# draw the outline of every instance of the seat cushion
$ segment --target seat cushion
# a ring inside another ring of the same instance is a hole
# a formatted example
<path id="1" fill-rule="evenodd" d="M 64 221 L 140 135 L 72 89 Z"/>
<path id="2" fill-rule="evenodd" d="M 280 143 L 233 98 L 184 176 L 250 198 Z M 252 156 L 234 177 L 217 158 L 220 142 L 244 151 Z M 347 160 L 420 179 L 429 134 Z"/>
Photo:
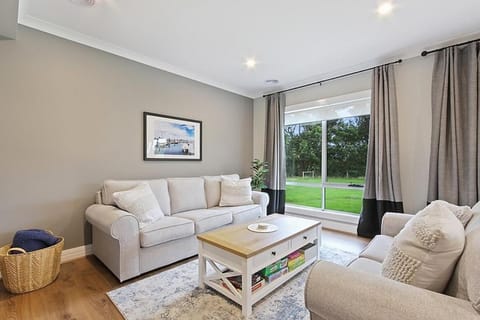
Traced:
<path id="1" fill-rule="evenodd" d="M 239 180 L 239 174 L 230 174 L 232 175 L 212 176 L 204 176 L 205 186 L 205 191 L 207 204 L 207 208 L 215 207 L 219 205 L 220 200 L 221 196 L 221 185 L 222 177 L 228 179 L 235 180 Z"/>
<path id="2" fill-rule="evenodd" d="M 380 262 L 365 258 L 359 258 L 354 260 L 347 266 L 352 269 L 360 271 L 370 273 L 370 274 L 381 275 L 382 269 L 382 265 Z"/>
<path id="3" fill-rule="evenodd" d="M 199 210 L 193 210 L 176 214 L 175 213 L 175 217 L 179 217 L 193 221 L 195 225 L 195 233 L 197 234 L 211 230 L 232 223 L 232 212 L 227 209 L 222 210 L 202 209 Z"/>
<path id="4" fill-rule="evenodd" d="M 383 262 L 386 256 L 389 251 L 392 244 L 394 238 L 386 235 L 376 235 L 371 241 L 368 245 L 359 255 L 359 257 L 367 258 L 381 263 Z"/>
<path id="5" fill-rule="evenodd" d="M 388 278 L 429 290 L 440 292 L 444 291 L 453 272 L 458 259 L 463 252 L 465 240 L 465 230 L 458 218 L 446 207 L 438 203 L 432 203 L 413 217 L 405 226 L 395 238 L 382 266 L 382 275 Z"/>
<path id="6" fill-rule="evenodd" d="M 205 194 L 204 179 L 197 177 L 192 178 L 171 178 L 167 179 L 170 199 L 171 213 L 173 214 L 186 211 L 200 209 L 206 209 L 207 206 Z"/>
<path id="7" fill-rule="evenodd" d="M 144 226 L 140 231 L 140 242 L 142 247 L 151 247 L 166 242 L 194 235 L 194 225 L 193 221 L 178 217 L 168 216 Z"/>
<path id="8" fill-rule="evenodd" d="M 262 209 L 260 205 L 256 204 L 246 205 L 231 207 L 227 209 L 232 213 L 233 217 L 232 223 L 234 224 L 245 223 L 253 221 L 261 217 Z M 213 207 L 212 210 L 222 210 L 224 211 L 228 208 L 222 207 Z"/>

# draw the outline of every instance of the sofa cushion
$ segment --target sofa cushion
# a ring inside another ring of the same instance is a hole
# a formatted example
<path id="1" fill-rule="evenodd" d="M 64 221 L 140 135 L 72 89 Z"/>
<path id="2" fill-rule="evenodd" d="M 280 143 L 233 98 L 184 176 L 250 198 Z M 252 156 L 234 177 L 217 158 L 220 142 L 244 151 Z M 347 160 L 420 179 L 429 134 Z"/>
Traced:
<path id="1" fill-rule="evenodd" d="M 480 273 L 478 269 L 480 265 L 480 212 L 474 212 L 474 214 L 467 226 L 466 231 L 465 247 L 463 253 L 458 262 L 446 292 L 449 295 L 459 298 L 471 301 L 474 308 L 480 313 Z"/>
<path id="2" fill-rule="evenodd" d="M 252 196 L 251 183 L 251 178 L 236 180 L 226 179 L 222 178 L 221 187 L 221 198 L 218 206 L 235 206 L 253 204 Z"/>
<path id="3" fill-rule="evenodd" d="M 148 183 L 144 182 L 129 190 L 114 192 L 113 195 L 114 200 L 118 207 L 126 211 L 135 215 L 139 221 L 141 226 L 162 218 L 164 214 L 160 208 L 159 204 Z"/>
<path id="4" fill-rule="evenodd" d="M 119 191 L 125 191 L 133 188 L 144 181 L 138 180 L 105 180 L 103 185 L 102 192 L 102 203 L 106 205 L 115 205 L 114 199 L 112 194 Z"/>
<path id="5" fill-rule="evenodd" d="M 155 179 L 153 180 L 148 180 L 148 182 L 151 188 L 153 193 L 154 193 L 161 208 L 165 215 L 170 215 L 171 213 L 170 204 L 170 200 L 168 188 L 168 184 L 166 179 Z"/>
<path id="6" fill-rule="evenodd" d="M 149 247 L 170 241 L 179 239 L 194 235 L 194 224 L 191 220 L 170 216 L 156 221 L 145 226 L 140 231 L 140 242 L 142 247 Z"/>
<path id="7" fill-rule="evenodd" d="M 465 227 L 471 218 L 472 218 L 473 212 L 471 208 L 467 206 L 459 206 L 455 205 L 443 200 L 436 200 L 431 203 L 437 203 L 443 205 L 449 209 L 460 221 L 464 227 Z"/>
<path id="8" fill-rule="evenodd" d="M 376 235 L 371 241 L 368 245 L 358 256 L 366 258 L 382 263 L 390 249 L 394 238 L 386 235 Z"/>
<path id="9" fill-rule="evenodd" d="M 167 179 L 170 199 L 171 213 L 173 214 L 190 210 L 200 209 L 204 209 L 207 207 L 205 194 L 204 179 L 197 177 L 192 178 L 173 178 Z"/>
<path id="10" fill-rule="evenodd" d="M 179 217 L 183 218 L 188 219 L 194 222 L 195 226 L 195 233 L 197 234 L 211 230 L 232 223 L 232 215 L 231 211 L 227 209 L 223 210 L 201 209 L 199 210 L 193 210 L 176 214 L 175 217 Z"/>
<path id="11" fill-rule="evenodd" d="M 347 266 L 352 269 L 365 272 L 377 275 L 381 275 L 382 271 L 382 265 L 380 262 L 365 258 L 360 257 L 360 258 L 354 260 Z"/>
<path id="12" fill-rule="evenodd" d="M 131 189 L 139 184 L 143 182 L 148 182 L 162 210 L 165 215 L 170 215 L 170 201 L 169 197 L 167 179 L 155 179 L 153 180 L 105 180 L 102 189 L 102 203 L 106 205 L 115 205 L 113 197 L 113 193 L 120 191 L 125 191 Z"/>
<path id="13" fill-rule="evenodd" d="M 253 221 L 261 217 L 262 209 L 260 205 L 256 204 L 248 205 L 229 207 L 214 207 L 209 209 L 214 210 L 221 210 L 225 211 L 227 208 L 232 214 L 233 218 L 232 223 L 234 224 L 245 223 Z"/>
<path id="14" fill-rule="evenodd" d="M 462 224 L 452 212 L 443 205 L 436 203 L 432 203 L 412 218 L 394 239 L 390 250 L 383 263 L 382 270 L 382 275 L 388 278 L 437 292 L 443 292 L 454 270 L 456 263 L 464 248 L 465 232 Z"/>
<path id="15" fill-rule="evenodd" d="M 215 207 L 219 205 L 219 203 L 221 196 L 221 185 L 222 177 L 225 178 L 235 180 L 239 180 L 239 174 L 230 174 L 232 175 L 212 176 L 204 176 L 205 184 L 205 191 L 207 204 L 207 208 Z"/>

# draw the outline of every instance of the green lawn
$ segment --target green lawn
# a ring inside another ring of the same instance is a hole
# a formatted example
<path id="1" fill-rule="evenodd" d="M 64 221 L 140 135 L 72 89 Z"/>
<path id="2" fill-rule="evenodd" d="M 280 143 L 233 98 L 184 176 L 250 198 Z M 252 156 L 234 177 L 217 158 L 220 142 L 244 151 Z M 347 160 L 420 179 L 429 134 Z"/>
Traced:
<path id="1" fill-rule="evenodd" d="M 327 182 L 335 183 L 356 184 L 364 184 L 365 178 L 363 177 L 346 178 L 344 177 L 327 177 Z M 312 178 L 308 177 L 303 178 L 301 177 L 289 177 L 288 176 L 287 181 L 297 182 L 312 183 L 321 183 L 321 177 Z"/>
<path id="2" fill-rule="evenodd" d="M 326 209 L 359 214 L 362 206 L 362 202 L 363 190 L 330 188 L 327 188 L 326 193 Z M 320 187 L 312 187 L 288 185 L 286 187 L 286 202 L 289 203 L 313 207 L 321 208 L 322 193 Z M 345 183 L 364 184 L 364 178 L 330 178 L 328 182 L 339 183 Z M 293 178 L 287 178 L 287 181 L 313 183 L 321 183 L 321 178 L 307 178 L 295 177 Z"/>

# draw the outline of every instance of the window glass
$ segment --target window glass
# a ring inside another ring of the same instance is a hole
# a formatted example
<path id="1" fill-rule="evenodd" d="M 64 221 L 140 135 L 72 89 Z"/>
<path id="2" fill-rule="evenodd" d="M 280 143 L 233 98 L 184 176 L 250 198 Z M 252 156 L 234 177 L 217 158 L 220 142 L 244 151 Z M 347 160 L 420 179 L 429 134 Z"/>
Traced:
<path id="1" fill-rule="evenodd" d="M 287 107 L 285 114 L 285 137 L 287 180 L 286 195 L 286 203 L 336 211 L 359 214 L 361 210 L 364 187 L 369 128 L 370 90 L 354 93 Z"/>

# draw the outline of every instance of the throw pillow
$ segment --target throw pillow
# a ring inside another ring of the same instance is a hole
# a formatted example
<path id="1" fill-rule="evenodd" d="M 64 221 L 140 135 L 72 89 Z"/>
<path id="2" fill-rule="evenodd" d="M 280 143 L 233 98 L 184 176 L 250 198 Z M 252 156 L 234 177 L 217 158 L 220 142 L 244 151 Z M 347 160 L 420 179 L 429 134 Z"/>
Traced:
<path id="1" fill-rule="evenodd" d="M 459 206 L 455 205 L 443 200 L 436 200 L 431 203 L 438 203 L 445 206 L 446 207 L 458 218 L 463 225 L 465 227 L 472 217 L 473 213 L 472 209 L 468 206 Z"/>
<path id="2" fill-rule="evenodd" d="M 242 179 L 238 180 L 226 179 L 222 178 L 221 187 L 221 197 L 220 201 L 219 206 L 235 206 L 253 204 L 252 197 L 251 178 Z"/>
<path id="3" fill-rule="evenodd" d="M 138 218 L 141 227 L 146 224 L 153 222 L 163 217 L 164 215 L 148 183 L 141 183 L 129 190 L 125 191 L 114 192 L 113 197 L 115 204 L 121 209 L 133 214 Z"/>
<path id="4" fill-rule="evenodd" d="M 237 174 L 230 174 L 232 175 L 212 176 L 204 176 L 205 184 L 205 191 L 207 203 L 207 208 L 215 207 L 219 205 L 220 200 L 221 196 L 221 184 L 222 178 L 236 180 L 240 179 Z"/>
<path id="5" fill-rule="evenodd" d="M 452 274 L 458 259 L 462 253 L 465 241 L 465 232 L 463 226 L 451 211 L 439 203 L 432 203 L 410 220 L 395 238 L 391 247 L 382 265 L 382 276 L 408 284 L 438 292 L 443 292 Z"/>

